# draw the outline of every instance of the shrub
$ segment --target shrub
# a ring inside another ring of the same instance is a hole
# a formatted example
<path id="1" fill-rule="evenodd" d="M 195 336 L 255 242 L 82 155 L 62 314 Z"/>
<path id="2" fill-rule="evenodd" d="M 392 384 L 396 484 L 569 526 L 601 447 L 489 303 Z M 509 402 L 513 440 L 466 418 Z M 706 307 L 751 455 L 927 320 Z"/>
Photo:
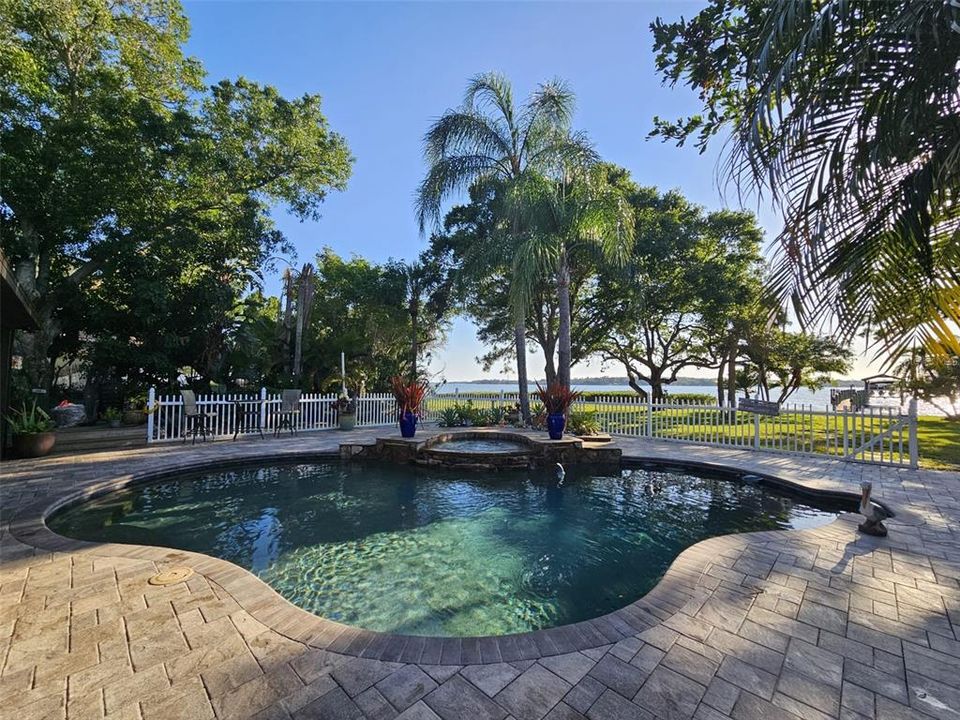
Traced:
<path id="1" fill-rule="evenodd" d="M 600 434 L 602 427 L 596 412 L 590 411 L 570 413 L 567 424 L 567 428 L 573 435 L 582 435 L 587 436 Z"/>
<path id="2" fill-rule="evenodd" d="M 539 403 L 533 403 L 530 408 L 531 420 L 531 426 L 535 429 L 544 429 L 546 426 L 546 411 L 543 405 Z"/>
<path id="3" fill-rule="evenodd" d="M 441 427 L 458 427 L 462 425 L 462 418 L 458 406 L 445 408 L 439 412 L 438 422 Z"/>
<path id="4" fill-rule="evenodd" d="M 715 405 L 717 401 L 717 396 L 703 393 L 684 393 L 668 393 L 665 399 L 668 402 L 681 402 L 712 405 Z"/>

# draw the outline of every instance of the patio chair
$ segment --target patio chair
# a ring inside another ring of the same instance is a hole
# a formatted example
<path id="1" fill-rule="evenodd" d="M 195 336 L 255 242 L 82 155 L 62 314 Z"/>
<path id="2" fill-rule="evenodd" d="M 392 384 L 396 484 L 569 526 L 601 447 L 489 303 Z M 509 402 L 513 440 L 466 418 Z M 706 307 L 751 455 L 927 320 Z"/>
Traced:
<path id="1" fill-rule="evenodd" d="M 208 425 L 210 419 L 216 417 L 217 413 L 200 409 L 197 403 L 195 393 L 191 390 L 181 390 L 185 418 L 186 422 L 183 440 L 185 442 L 188 435 L 192 435 L 192 444 L 195 444 L 198 433 L 205 443 L 209 430 Z"/>
<path id="2" fill-rule="evenodd" d="M 300 412 L 299 404 L 302 390 L 298 389 L 282 390 L 280 411 L 277 414 L 277 422 L 275 423 L 274 436 L 278 437 L 282 429 L 286 428 L 290 430 L 291 434 L 296 434 L 296 420 Z"/>

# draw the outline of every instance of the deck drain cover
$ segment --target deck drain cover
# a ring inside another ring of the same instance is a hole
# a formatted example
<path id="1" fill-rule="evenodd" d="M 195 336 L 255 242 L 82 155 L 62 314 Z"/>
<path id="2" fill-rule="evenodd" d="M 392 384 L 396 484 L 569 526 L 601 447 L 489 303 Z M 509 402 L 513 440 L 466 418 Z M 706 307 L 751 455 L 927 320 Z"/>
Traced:
<path id="1" fill-rule="evenodd" d="M 181 582 L 192 576 L 194 572 L 190 567 L 173 567 L 152 577 L 148 580 L 148 584 L 152 585 L 163 586 L 169 585 Z"/>

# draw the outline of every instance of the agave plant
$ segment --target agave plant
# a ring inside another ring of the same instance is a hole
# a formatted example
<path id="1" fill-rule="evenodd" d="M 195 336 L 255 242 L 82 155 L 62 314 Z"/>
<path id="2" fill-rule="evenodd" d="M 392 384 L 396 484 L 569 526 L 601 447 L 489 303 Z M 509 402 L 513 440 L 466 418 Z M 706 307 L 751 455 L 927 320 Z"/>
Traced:
<path id="1" fill-rule="evenodd" d="M 569 386 L 556 382 L 550 384 L 545 388 L 541 387 L 538 382 L 535 394 L 542 404 L 548 414 L 565 414 L 574 402 L 580 398 L 581 392 L 571 390 Z"/>
<path id="2" fill-rule="evenodd" d="M 398 413 L 401 417 L 409 413 L 419 417 L 428 386 L 426 382 L 409 382 L 396 375 L 391 380 L 392 391 L 397 404 Z"/>
<path id="3" fill-rule="evenodd" d="M 41 434 L 53 430 L 55 425 L 48 414 L 34 402 L 29 409 L 25 406 L 19 410 L 15 410 L 13 416 L 7 418 L 12 432 L 17 435 Z"/>

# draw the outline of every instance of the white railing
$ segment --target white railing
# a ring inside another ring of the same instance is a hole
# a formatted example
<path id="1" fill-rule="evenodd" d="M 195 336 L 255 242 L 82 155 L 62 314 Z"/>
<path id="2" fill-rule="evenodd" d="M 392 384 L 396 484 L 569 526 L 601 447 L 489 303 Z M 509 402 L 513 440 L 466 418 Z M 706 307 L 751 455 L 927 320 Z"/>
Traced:
<path id="1" fill-rule="evenodd" d="M 205 433 L 212 438 L 232 437 L 236 434 L 258 433 L 261 429 L 264 434 L 274 433 L 281 421 L 281 394 L 269 394 L 264 387 L 257 393 L 200 394 L 196 399 L 198 411 L 205 416 Z M 151 388 L 148 395 L 147 443 L 185 439 L 192 431 L 184 412 L 182 395 L 159 395 Z M 298 432 L 333 428 L 337 426 L 337 414 L 333 408 L 338 394 L 301 394 L 297 413 L 292 416 L 293 427 Z M 357 426 L 385 426 L 396 422 L 395 404 L 392 394 L 373 394 L 357 398 Z M 260 417 L 244 418 L 242 414 L 254 413 Z"/>
<path id="2" fill-rule="evenodd" d="M 654 403 L 637 398 L 600 396 L 580 400 L 573 410 L 593 411 L 602 428 L 611 434 L 654 438 L 662 440 L 795 454 L 828 455 L 845 460 L 891 465 L 918 467 L 916 402 L 912 400 L 908 414 L 901 414 L 898 408 L 873 407 L 854 412 L 817 409 L 809 405 L 783 405 L 777 415 L 763 415 L 710 404 L 666 400 Z"/>
<path id="3" fill-rule="evenodd" d="M 794 454 L 829 455 L 840 459 L 888 465 L 918 467 L 916 401 L 912 401 L 907 415 L 890 406 L 838 412 L 806 405 L 783 405 L 777 415 L 762 415 L 717 405 L 670 399 L 654 402 L 630 395 L 597 395 L 579 399 L 572 411 L 593 413 L 603 430 L 614 435 Z M 258 410 L 263 434 L 273 433 L 279 421 L 281 396 L 261 389 L 259 394 L 198 395 L 198 409 L 209 414 L 208 433 L 213 437 L 233 437 L 238 422 L 237 407 Z M 150 389 L 147 442 L 171 441 L 184 438 L 188 431 L 181 395 L 158 396 Z M 516 392 L 432 394 L 424 402 L 422 422 L 437 422 L 444 411 L 460 405 L 484 411 L 513 408 L 517 402 Z M 303 394 L 293 423 L 298 432 L 336 428 L 338 418 L 332 407 L 336 394 Z M 395 403 L 391 394 L 373 394 L 357 398 L 357 427 L 389 426 L 396 423 Z M 246 432 L 258 432 L 247 423 Z"/>

